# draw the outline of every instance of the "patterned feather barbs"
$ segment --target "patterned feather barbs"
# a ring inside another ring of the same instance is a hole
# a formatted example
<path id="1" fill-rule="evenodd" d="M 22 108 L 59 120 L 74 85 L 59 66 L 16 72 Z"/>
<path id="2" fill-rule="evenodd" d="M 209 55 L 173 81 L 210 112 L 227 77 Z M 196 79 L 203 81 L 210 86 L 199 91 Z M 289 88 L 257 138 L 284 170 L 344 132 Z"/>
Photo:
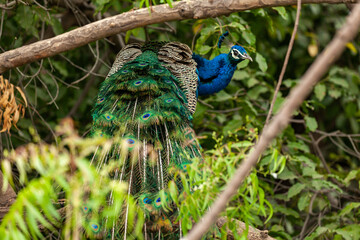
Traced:
<path id="1" fill-rule="evenodd" d="M 106 156 L 95 157 L 92 163 L 99 171 L 102 166 L 110 161 L 119 161 L 120 169 L 114 174 L 118 180 L 128 182 L 128 193 L 138 199 L 138 203 L 143 209 L 147 218 L 144 228 L 145 239 L 160 238 L 177 239 L 180 233 L 179 224 L 174 224 L 177 216 L 176 210 L 165 193 L 169 181 L 174 180 L 168 169 L 174 167 L 181 170 L 182 166 L 191 162 L 194 157 L 201 157 L 200 147 L 195 138 L 191 123 L 196 104 L 196 93 L 198 81 L 195 62 L 192 58 L 192 53 L 186 45 L 179 43 L 154 43 L 150 42 L 142 46 L 135 44 L 126 46 L 119 54 L 108 76 L 102 85 L 93 112 L 93 126 L 91 132 L 93 136 L 120 137 L 130 153 L 128 157 L 121 156 L 120 144 L 113 146 Z M 128 215 L 127 209 L 121 218 L 110 231 L 111 238 L 127 239 Z M 88 223 L 95 234 L 102 230 L 100 224 Z M 178 188 L 181 189 L 181 183 L 177 182 Z"/>
<path id="2" fill-rule="evenodd" d="M 230 81 L 238 63 L 245 59 L 252 59 L 241 46 L 234 45 L 228 54 L 222 54 L 210 61 L 192 53 L 187 45 L 176 42 L 150 42 L 141 46 L 137 44 L 128 45 L 120 51 L 106 79 L 102 84 L 93 112 L 93 125 L 91 131 L 91 136 L 98 136 L 122 139 L 118 143 L 114 143 L 111 149 L 106 154 L 100 155 L 96 153 L 91 161 L 98 171 L 111 161 L 115 161 L 119 167 L 114 174 L 114 180 L 128 182 L 128 194 L 133 195 L 144 212 L 146 220 L 143 229 L 145 239 L 179 239 L 181 235 L 181 224 L 177 220 L 177 209 L 166 193 L 169 181 L 175 181 L 179 192 L 183 188 L 182 184 L 169 170 L 173 168 L 185 172 L 187 165 L 191 163 L 193 158 L 201 158 L 200 148 L 192 128 L 192 115 L 195 111 L 198 96 L 217 92 L 226 87 Z M 89 221 L 88 226 L 97 238 L 106 237 L 110 239 L 127 239 L 131 236 L 127 229 L 132 223 L 129 219 L 129 207 L 127 207 L 117 221 L 112 224 L 112 229 L 107 230 L 99 223 Z M 89 214 L 89 209 L 84 205 L 83 210 L 84 214 Z"/>

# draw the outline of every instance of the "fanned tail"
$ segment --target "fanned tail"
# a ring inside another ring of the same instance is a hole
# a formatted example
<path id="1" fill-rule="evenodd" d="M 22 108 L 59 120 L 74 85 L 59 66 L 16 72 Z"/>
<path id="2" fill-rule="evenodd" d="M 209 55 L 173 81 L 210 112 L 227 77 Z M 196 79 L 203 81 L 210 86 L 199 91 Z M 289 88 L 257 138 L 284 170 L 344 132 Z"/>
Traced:
<path id="1" fill-rule="evenodd" d="M 111 161 L 116 161 L 119 167 L 114 174 L 114 178 L 119 181 L 126 181 L 128 185 L 128 193 L 134 196 L 146 214 L 146 222 L 144 227 L 145 239 L 162 238 L 175 239 L 180 236 L 179 224 L 175 224 L 177 210 L 170 201 L 166 193 L 168 182 L 174 180 L 168 169 L 172 168 L 183 171 L 193 158 L 201 157 L 199 144 L 196 140 L 191 123 L 196 104 L 196 92 L 198 81 L 198 77 L 196 73 L 196 64 L 192 59 L 192 52 L 186 45 L 179 43 L 150 42 L 141 47 L 137 45 L 129 45 L 120 52 L 108 76 L 101 87 L 93 113 L 93 124 L 91 135 L 122 139 L 103 155 L 95 155 L 91 162 L 98 170 Z M 118 238 L 126 239 L 128 234 L 127 230 L 129 225 L 129 205 L 124 213 L 107 233 L 110 239 Z M 100 224 L 89 223 L 93 231 L 97 234 L 102 230 Z M 177 182 L 178 189 L 182 188 L 181 182 Z M 109 202 L 113 201 L 110 196 Z"/>

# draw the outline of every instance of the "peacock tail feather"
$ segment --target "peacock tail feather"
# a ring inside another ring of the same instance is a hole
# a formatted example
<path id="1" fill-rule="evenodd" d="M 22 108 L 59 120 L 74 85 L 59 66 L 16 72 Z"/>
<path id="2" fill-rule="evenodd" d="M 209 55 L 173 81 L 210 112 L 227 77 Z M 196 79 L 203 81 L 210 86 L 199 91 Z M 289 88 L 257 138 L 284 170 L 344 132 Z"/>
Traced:
<path id="1" fill-rule="evenodd" d="M 144 230 L 145 239 L 178 239 L 181 234 L 181 224 L 176 223 L 177 209 L 171 201 L 166 192 L 169 181 L 175 180 L 177 187 L 181 191 L 182 185 L 180 181 L 176 180 L 170 170 L 174 168 L 180 171 L 186 171 L 186 166 L 196 157 L 201 158 L 200 148 L 192 128 L 192 115 L 195 111 L 197 99 L 197 89 L 199 80 L 195 62 L 192 58 L 192 53 L 187 45 L 175 42 L 149 42 L 142 46 L 138 44 L 128 45 L 120 51 L 107 77 L 101 86 L 93 112 L 93 125 L 91 131 L 91 136 L 101 136 L 107 138 L 118 138 L 122 140 L 114 143 L 110 150 L 104 154 L 95 153 L 91 161 L 98 171 L 105 165 L 112 161 L 118 162 L 119 168 L 115 169 L 114 178 L 121 182 L 125 180 L 128 184 L 128 193 L 134 196 L 140 206 L 144 211 L 146 219 Z M 104 230 L 100 223 L 88 221 L 89 227 L 94 234 L 93 238 L 100 238 L 105 236 L 110 239 L 127 239 L 129 233 L 127 229 L 132 222 L 128 219 L 129 213 L 129 208 L 125 208 L 123 214 L 110 230 Z M 84 205 L 83 210 L 84 214 L 89 214 L 89 208 Z"/>

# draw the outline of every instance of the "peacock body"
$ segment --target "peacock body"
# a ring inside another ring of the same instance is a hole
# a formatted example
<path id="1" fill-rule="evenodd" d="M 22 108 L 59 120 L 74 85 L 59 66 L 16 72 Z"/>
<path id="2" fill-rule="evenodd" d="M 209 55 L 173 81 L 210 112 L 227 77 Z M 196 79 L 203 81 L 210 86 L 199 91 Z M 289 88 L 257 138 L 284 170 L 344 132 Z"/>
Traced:
<path id="1" fill-rule="evenodd" d="M 167 211 L 162 211 L 162 203 L 168 199 L 161 199 L 160 191 L 167 188 L 169 181 L 173 179 L 168 170 L 170 168 L 177 168 L 182 170 L 196 157 L 201 157 L 200 148 L 191 125 L 192 115 L 195 111 L 198 76 L 196 72 L 196 64 L 187 45 L 179 43 L 150 42 L 142 46 L 137 44 L 127 45 L 119 54 L 108 76 L 102 85 L 93 112 L 93 119 L 92 136 L 98 136 L 111 137 L 116 136 L 123 140 L 131 153 L 131 157 L 124 158 L 120 156 L 121 152 L 120 146 L 113 146 L 111 152 L 101 157 L 94 158 L 92 163 L 98 168 L 110 161 L 120 159 L 126 162 L 119 162 L 120 169 L 115 172 L 115 179 L 128 182 L 128 192 L 136 198 L 151 221 L 147 221 L 144 227 L 147 232 L 148 238 L 171 235 L 178 228 L 172 224 L 176 217 L 175 210 Z M 119 227 L 120 236 L 126 239 L 126 217 L 129 213 L 125 212 L 124 224 Z M 177 187 L 182 188 L 179 182 Z"/>
<path id="2" fill-rule="evenodd" d="M 181 192 L 182 184 L 174 178 L 171 169 L 186 171 L 186 167 L 195 158 L 201 158 L 200 148 L 192 128 L 192 115 L 195 111 L 198 93 L 202 95 L 216 92 L 225 87 L 230 81 L 235 68 L 225 65 L 229 63 L 235 66 L 239 61 L 231 61 L 226 54 L 209 61 L 193 54 L 187 45 L 176 42 L 150 42 L 143 45 L 135 44 L 128 45 L 120 51 L 107 77 L 101 86 L 93 112 L 93 125 L 91 131 L 91 136 L 99 136 L 122 139 L 104 155 L 95 154 L 91 162 L 98 169 L 111 161 L 119 161 L 119 167 L 114 174 L 114 179 L 128 182 L 128 193 L 134 196 L 144 211 L 146 216 L 144 231 L 145 239 L 179 239 L 181 235 L 181 223 L 177 223 L 177 209 L 163 193 L 167 188 L 169 181 L 175 180 L 177 187 Z M 128 211 L 126 208 L 120 222 L 116 223 L 110 233 L 104 233 L 111 239 L 118 238 L 127 239 Z M 92 228 L 99 232 L 101 228 L 100 224 L 93 224 Z M 215 92 L 208 90 L 216 86 Z M 224 68 L 228 68 L 224 77 Z M 162 210 L 165 203 L 167 210 Z M 127 148 L 124 154 L 124 144 Z M 229 55 L 234 54 L 232 49 Z M 221 83 L 225 79 L 227 83 Z"/>

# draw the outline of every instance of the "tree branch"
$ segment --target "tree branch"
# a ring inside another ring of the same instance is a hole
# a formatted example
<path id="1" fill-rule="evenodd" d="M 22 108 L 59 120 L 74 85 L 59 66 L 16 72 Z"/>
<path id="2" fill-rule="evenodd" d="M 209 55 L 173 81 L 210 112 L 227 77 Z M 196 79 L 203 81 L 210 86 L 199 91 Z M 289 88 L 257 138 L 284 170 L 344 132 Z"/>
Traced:
<path id="1" fill-rule="evenodd" d="M 49 39 L 44 40 L 25 46 L 0 54 L 0 74 L 9 69 L 29 63 L 44 58 L 53 56 L 62 52 L 74 49 L 94 41 L 132 29 L 152 24 L 170 21 L 189 19 L 194 19 L 209 18 L 241 11 L 258 8 L 277 6 L 294 5 L 298 1 L 294 0 L 244 0 L 240 1 L 230 0 L 225 1 L 223 0 L 201 1 L 197 0 L 184 0 L 173 4 L 173 9 L 166 4 L 159 5 L 151 7 L 151 16 L 147 9 L 141 9 L 124 13 L 97 21 L 78 28 Z M 357 0 L 303 0 L 302 3 L 355 3 Z"/>
<path id="2" fill-rule="evenodd" d="M 3 218 L 9 210 L 10 206 L 12 205 L 16 198 L 16 194 L 12 187 L 9 184 L 5 192 L 2 191 L 3 183 L 3 175 L 1 171 L 0 172 L 0 224 Z"/>
<path id="3" fill-rule="evenodd" d="M 317 82 L 327 71 L 334 62 L 341 54 L 345 48 L 345 44 L 353 39 L 358 32 L 360 25 L 360 1 L 347 18 L 344 26 L 339 30 L 334 38 L 306 72 L 299 83 L 290 93 L 286 101 L 280 111 L 271 121 L 268 126 L 264 127 L 261 137 L 254 148 L 237 169 L 233 178 L 227 185 L 224 191 L 220 195 L 205 216 L 194 227 L 184 239 L 189 240 L 195 240 L 200 239 L 203 234 L 207 232 L 210 226 L 216 222 L 218 216 L 225 208 L 227 204 L 232 197 L 238 190 L 243 181 L 248 175 L 259 159 L 262 153 L 270 143 L 288 124 L 291 116 L 294 112 L 301 104 L 311 91 Z"/>
<path id="4" fill-rule="evenodd" d="M 300 16 L 301 10 L 301 0 L 298 0 L 296 18 L 293 30 L 289 44 L 288 48 L 283 65 L 276 87 L 272 101 L 270 107 L 268 114 L 266 119 L 265 126 L 267 125 L 272 115 L 273 108 L 275 104 L 277 97 L 277 95 L 280 89 L 282 82 L 287 66 L 290 56 L 293 46 L 299 23 Z"/>
<path id="5" fill-rule="evenodd" d="M 248 229 L 247 239 L 250 240 L 275 240 L 275 239 L 269 236 L 267 230 L 260 230 L 249 226 Z M 231 219 L 230 222 L 232 222 L 236 224 L 237 230 L 237 232 L 240 236 L 246 229 L 246 224 L 243 222 L 233 219 Z M 216 222 L 216 227 L 220 228 L 229 221 L 228 218 L 224 217 L 220 217 Z M 227 240 L 231 240 L 235 239 L 232 231 L 228 230 L 227 233 Z"/>

